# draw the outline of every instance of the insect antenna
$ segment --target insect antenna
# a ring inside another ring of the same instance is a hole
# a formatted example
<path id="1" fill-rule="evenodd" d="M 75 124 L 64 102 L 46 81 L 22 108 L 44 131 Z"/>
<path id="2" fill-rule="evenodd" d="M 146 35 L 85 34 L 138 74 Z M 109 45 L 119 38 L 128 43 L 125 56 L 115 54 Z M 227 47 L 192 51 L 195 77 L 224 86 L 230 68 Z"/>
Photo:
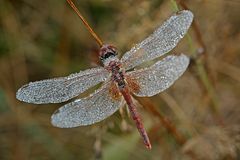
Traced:
<path id="1" fill-rule="evenodd" d="M 73 0 L 67 0 L 67 1 L 72 8 L 77 14 L 84 24 L 86 28 L 87 28 L 91 35 L 92 35 L 99 45 L 101 47 L 103 46 L 103 42 L 96 33 L 95 33 L 86 20 L 82 15 L 75 5 L 72 1 Z"/>

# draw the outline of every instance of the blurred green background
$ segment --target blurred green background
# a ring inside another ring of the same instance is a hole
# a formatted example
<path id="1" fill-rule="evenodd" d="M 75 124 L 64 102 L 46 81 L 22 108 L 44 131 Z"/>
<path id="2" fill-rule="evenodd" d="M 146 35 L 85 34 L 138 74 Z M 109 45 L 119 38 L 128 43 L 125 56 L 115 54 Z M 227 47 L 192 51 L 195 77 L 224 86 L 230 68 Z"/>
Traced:
<path id="1" fill-rule="evenodd" d="M 239 145 L 240 139 L 240 54 L 240 0 L 184 0 L 175 2 L 174 0 L 154 0 L 150 1 L 138 0 L 75 0 L 75 4 L 104 41 L 115 45 L 122 55 L 136 43 L 141 41 L 157 27 L 178 8 L 188 8 L 195 14 L 195 21 L 188 34 L 171 53 L 185 53 L 193 59 L 187 71 L 171 88 L 160 94 L 150 98 L 142 98 L 138 101 L 144 106 L 138 108 L 146 125 L 152 144 L 152 150 L 145 149 L 142 140 L 126 110 L 123 109 L 104 121 L 91 126 L 68 129 L 61 129 L 53 127 L 50 122 L 50 115 L 63 104 L 34 105 L 20 102 L 16 100 L 15 95 L 17 89 L 28 82 L 65 75 L 99 65 L 97 54 L 98 46 L 65 0 L 51 0 L 47 1 L 31 0 L 0 0 L 0 160 L 50 160 L 54 159 L 63 160 L 79 159 L 84 160 L 92 159 L 115 160 L 135 159 L 144 160 L 148 159 L 155 160 L 189 160 L 194 159 L 205 160 L 227 160 L 240 159 Z"/>

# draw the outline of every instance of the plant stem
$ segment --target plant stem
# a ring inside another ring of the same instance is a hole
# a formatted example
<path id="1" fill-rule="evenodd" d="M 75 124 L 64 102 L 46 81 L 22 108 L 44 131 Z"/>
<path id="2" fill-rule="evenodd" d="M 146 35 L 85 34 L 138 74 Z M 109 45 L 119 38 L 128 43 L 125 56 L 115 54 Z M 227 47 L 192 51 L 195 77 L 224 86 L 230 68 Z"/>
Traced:
<path id="1" fill-rule="evenodd" d="M 211 81 L 209 77 L 210 77 L 208 70 L 207 72 L 208 67 L 207 62 L 207 49 L 205 44 L 202 38 L 201 33 L 195 20 L 193 20 L 192 28 L 193 28 L 194 33 L 196 36 L 197 43 L 201 46 L 200 49 L 201 49 L 199 52 L 199 48 L 194 47 L 193 45 L 193 41 L 190 35 L 188 33 L 187 35 L 188 41 L 192 55 L 194 61 L 196 65 L 196 67 L 201 84 L 200 85 L 204 88 L 211 99 L 212 103 L 211 108 L 214 113 L 218 115 L 218 106 L 219 106 L 215 90 Z M 171 0 L 172 4 L 173 4 L 174 8 L 179 8 L 174 6 L 178 6 L 178 4 L 184 9 L 189 9 L 185 3 L 181 0 Z"/>
<path id="2" fill-rule="evenodd" d="M 144 98 L 142 97 L 137 99 L 141 104 L 143 104 L 148 111 L 154 115 L 160 120 L 162 124 L 171 135 L 175 138 L 176 142 L 180 144 L 181 145 L 183 145 L 184 144 L 186 140 L 180 132 L 178 132 L 178 131 L 174 125 L 173 125 L 171 121 L 155 108 L 158 108 L 155 106 L 154 105 L 148 98 Z"/>

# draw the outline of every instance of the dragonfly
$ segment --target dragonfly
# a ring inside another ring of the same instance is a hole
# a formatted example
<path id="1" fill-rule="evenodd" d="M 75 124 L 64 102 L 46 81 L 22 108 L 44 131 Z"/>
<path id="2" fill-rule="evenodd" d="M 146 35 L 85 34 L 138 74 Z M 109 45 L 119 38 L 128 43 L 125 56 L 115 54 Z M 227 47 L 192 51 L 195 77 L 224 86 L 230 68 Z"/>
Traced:
<path id="1" fill-rule="evenodd" d="M 189 59 L 185 54 L 175 55 L 169 55 L 159 60 L 153 65 L 138 69 L 135 68 L 146 62 L 153 60 L 164 55 L 173 49 L 184 36 L 190 27 L 193 20 L 193 13 L 188 10 L 178 11 L 169 18 L 149 36 L 141 42 L 137 44 L 127 52 L 119 60 L 117 48 L 110 44 L 105 44 L 93 30 L 74 4 L 71 0 L 66 0 L 77 14 L 91 34 L 100 46 L 99 52 L 99 56 L 102 66 L 86 70 L 64 77 L 43 80 L 29 83 L 21 87 L 16 94 L 17 99 L 24 102 L 36 104 L 59 103 L 67 101 L 75 97 L 89 89 L 101 83 L 103 84 L 91 94 L 83 98 L 77 99 L 64 105 L 58 109 L 52 114 L 51 119 L 52 125 L 61 128 L 70 128 L 89 125 L 102 121 L 114 113 L 124 105 L 128 106 L 128 109 L 133 121 L 134 121 L 146 147 L 151 150 L 151 144 L 147 133 L 145 129 L 140 115 L 137 110 L 137 102 L 133 95 L 140 97 L 151 97 L 169 88 L 186 70 L 189 64 Z"/>

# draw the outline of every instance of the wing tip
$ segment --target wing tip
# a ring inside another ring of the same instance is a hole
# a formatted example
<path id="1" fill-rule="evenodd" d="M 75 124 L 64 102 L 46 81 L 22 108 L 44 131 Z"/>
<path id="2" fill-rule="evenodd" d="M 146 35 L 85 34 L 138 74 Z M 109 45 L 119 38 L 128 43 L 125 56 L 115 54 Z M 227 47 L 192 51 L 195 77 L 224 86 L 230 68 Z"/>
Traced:
<path id="1" fill-rule="evenodd" d="M 20 100 L 21 102 L 22 100 L 20 94 L 20 89 L 18 89 L 18 91 L 16 93 L 16 99 Z"/>
<path id="2" fill-rule="evenodd" d="M 179 11 L 175 14 L 184 14 L 188 16 L 193 18 L 194 16 L 192 11 L 188 10 L 182 10 L 180 11 Z"/>
<path id="3" fill-rule="evenodd" d="M 183 10 L 179 11 L 175 14 L 176 16 L 179 15 L 183 16 L 185 20 L 186 19 L 189 23 L 189 27 L 190 26 L 193 20 L 194 16 L 193 12 L 192 12 L 189 10 Z"/>
<path id="4" fill-rule="evenodd" d="M 64 120 L 64 118 L 59 117 L 57 112 L 59 112 L 59 110 L 57 110 L 52 114 L 51 118 L 51 122 L 52 126 L 57 127 L 55 128 L 60 128 L 64 129 L 69 128 L 74 128 L 82 126 L 85 126 L 80 124 L 67 123 L 67 120 Z"/>
<path id="5" fill-rule="evenodd" d="M 27 85 L 25 85 L 23 86 L 17 90 L 16 95 L 16 99 L 18 99 L 20 101 L 27 102 L 26 99 L 25 97 L 24 99 L 23 93 L 24 95 L 23 88 Z"/>
<path id="6" fill-rule="evenodd" d="M 76 124 L 72 123 L 68 123 L 68 120 L 64 119 L 66 117 L 62 114 L 63 112 L 61 111 L 62 107 L 58 108 L 60 109 L 55 110 L 55 111 L 51 116 L 51 123 L 54 127 L 61 128 L 75 128 L 81 126 L 81 125 Z"/>
<path id="7" fill-rule="evenodd" d="M 184 68 L 184 73 L 185 71 L 189 65 L 190 61 L 190 58 L 185 54 L 182 53 L 178 55 L 170 55 L 165 58 L 166 59 L 175 59 L 177 63 L 181 63 L 178 65 L 184 66 L 181 68 Z"/>
<path id="8" fill-rule="evenodd" d="M 24 89 L 30 85 L 28 84 L 27 84 L 23 86 L 17 90 L 16 95 L 16 99 L 18 99 L 20 101 L 28 103 L 39 104 L 43 104 L 39 101 L 36 101 L 35 99 L 31 97 L 31 92 L 30 94 L 28 89 Z"/>
<path id="9" fill-rule="evenodd" d="M 62 126 L 64 125 L 60 125 L 58 115 L 58 113 L 60 113 L 59 109 L 58 109 L 52 114 L 51 119 L 51 123 L 54 127 L 63 128 L 67 128 Z"/>
<path id="10" fill-rule="evenodd" d="M 185 54 L 181 53 L 179 56 L 180 59 L 181 57 L 182 65 L 183 63 L 186 69 L 188 67 L 190 62 L 190 58 Z"/>
<path id="11" fill-rule="evenodd" d="M 16 99 L 18 99 L 18 100 L 23 102 L 36 104 L 40 104 L 40 103 L 33 101 L 31 97 L 32 95 L 31 90 L 30 92 L 29 87 L 31 87 L 31 84 L 32 82 L 29 83 L 24 85 L 20 88 L 17 90 L 16 95 Z"/>
<path id="12" fill-rule="evenodd" d="M 55 127 L 62 128 L 60 127 L 59 127 L 54 115 L 52 115 L 51 118 L 51 124 Z"/>

